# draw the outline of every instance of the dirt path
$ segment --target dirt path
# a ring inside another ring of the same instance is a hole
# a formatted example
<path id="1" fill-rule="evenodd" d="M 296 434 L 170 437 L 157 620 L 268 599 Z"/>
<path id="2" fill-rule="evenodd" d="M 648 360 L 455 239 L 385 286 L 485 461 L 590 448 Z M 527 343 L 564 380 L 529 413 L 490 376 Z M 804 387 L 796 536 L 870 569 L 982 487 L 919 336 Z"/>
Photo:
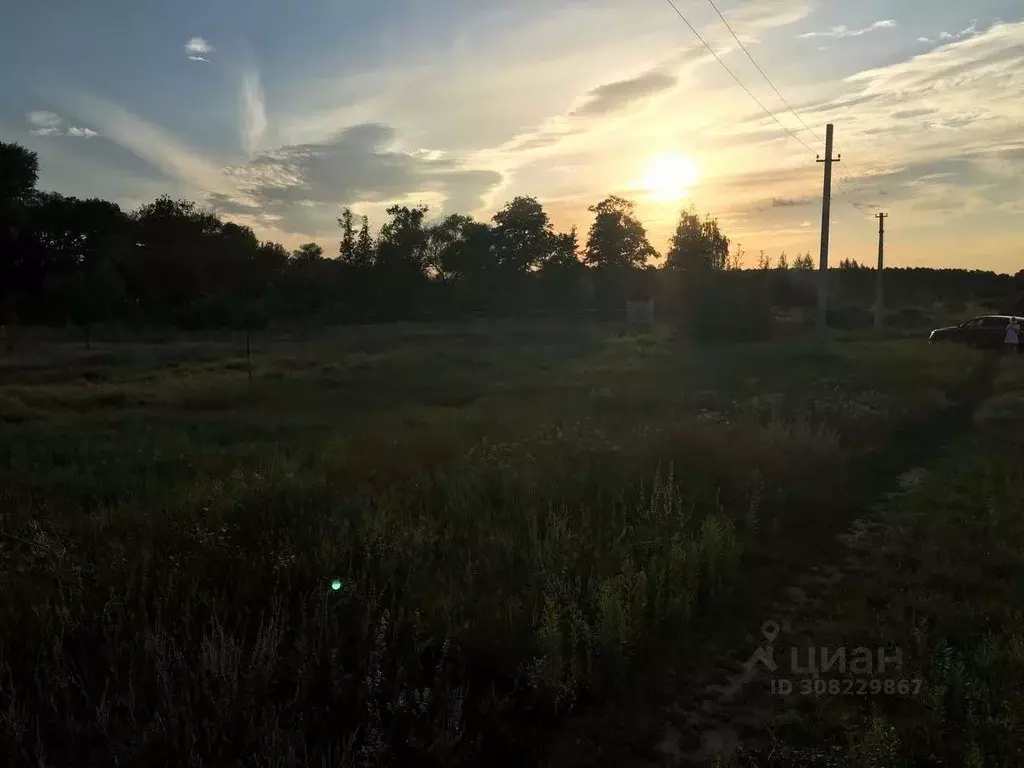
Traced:
<path id="1" fill-rule="evenodd" d="M 686 766 L 714 764 L 716 760 L 732 760 L 727 764 L 758 765 L 743 758 L 749 751 L 765 754 L 772 746 L 768 730 L 772 715 L 767 669 L 757 654 L 793 646 L 799 636 L 818 622 L 828 622 L 828 597 L 844 580 L 864 576 L 866 554 L 886 539 L 888 511 L 902 494 L 912 493 L 947 446 L 970 426 L 974 411 L 989 393 L 997 361 L 987 358 L 959 391 L 950 393 L 951 403 L 942 413 L 902 426 L 884 450 L 865 458 L 856 471 L 854 514 L 843 519 L 833 515 L 815 522 L 813 531 L 778 557 L 783 563 L 756 562 L 746 578 L 752 586 L 730 615 L 712 617 L 694 630 L 704 636 L 700 643 L 687 642 L 687 648 L 700 648 L 682 669 L 665 671 L 665 687 L 674 689 L 655 706 L 650 703 L 659 693 L 575 718 L 562 738 L 554 746 L 548 766 Z M 786 765 L 836 765 L 833 754 L 811 750 L 806 754 L 788 754 Z"/>

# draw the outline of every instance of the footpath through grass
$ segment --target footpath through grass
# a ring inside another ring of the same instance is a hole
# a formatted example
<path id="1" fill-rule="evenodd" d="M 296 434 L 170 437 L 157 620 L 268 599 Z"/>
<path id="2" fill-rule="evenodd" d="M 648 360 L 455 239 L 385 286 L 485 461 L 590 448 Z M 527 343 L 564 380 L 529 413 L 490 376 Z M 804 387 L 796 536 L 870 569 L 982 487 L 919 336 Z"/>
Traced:
<path id="1" fill-rule="evenodd" d="M 946 448 L 940 461 L 923 465 L 906 492 L 885 503 L 854 533 L 838 584 L 802 608 L 778 641 L 780 668 L 749 691 L 745 708 L 764 707 L 770 714 L 758 732 L 745 733 L 746 746 L 723 764 L 769 766 L 819 765 L 870 766 L 1024 766 L 1024 374 L 1024 359 L 1002 359 L 992 390 L 975 413 L 971 428 Z M 841 648 L 846 652 L 846 667 L 823 668 L 823 647 L 832 659 Z M 854 649 L 869 649 L 870 663 L 853 663 Z M 790 695 L 781 695 L 777 679 L 788 679 L 795 685 Z M 809 663 L 811 649 L 817 649 L 816 676 Z M 799 662 L 794 670 L 789 655 L 795 647 Z"/>
<path id="2" fill-rule="evenodd" d="M 678 653 L 678 638 L 733 601 L 746 569 L 758 564 L 767 588 L 789 568 L 785 545 L 808 546 L 792 533 L 840 527 L 852 509 L 855 468 L 885 446 L 900 425 L 942 411 L 978 363 L 975 353 L 908 342 L 843 344 L 821 353 L 797 344 L 692 349 L 662 335 L 613 334 L 606 330 L 502 328 L 471 331 L 400 328 L 346 333 L 314 342 L 264 345 L 255 354 L 252 382 L 243 359 L 221 347 L 109 349 L 72 361 L 41 356 L 4 362 L 0 387 L 0 747 L 18 765 L 235 765 L 528 764 L 541 760 L 549 727 L 562 715 L 628 691 Z"/>

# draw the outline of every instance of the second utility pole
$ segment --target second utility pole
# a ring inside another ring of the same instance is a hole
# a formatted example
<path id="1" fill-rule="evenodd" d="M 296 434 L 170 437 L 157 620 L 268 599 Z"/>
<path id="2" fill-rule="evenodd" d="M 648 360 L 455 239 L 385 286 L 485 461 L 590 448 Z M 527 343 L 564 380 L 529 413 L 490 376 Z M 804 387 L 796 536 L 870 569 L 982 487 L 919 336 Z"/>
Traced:
<path id="1" fill-rule="evenodd" d="M 876 279 L 876 290 L 874 312 L 874 326 L 876 330 L 881 330 L 883 325 L 883 281 L 884 259 L 884 221 L 888 214 L 881 212 L 875 216 L 879 221 L 878 244 L 878 255 Z"/>
<path id="2" fill-rule="evenodd" d="M 818 326 L 819 338 L 824 340 L 827 326 L 827 280 L 830 216 L 830 207 L 832 164 L 840 161 L 840 157 L 832 158 L 834 124 L 829 123 L 826 128 L 825 159 L 817 157 L 817 162 L 824 163 L 824 173 L 819 271 L 818 316 Z"/>

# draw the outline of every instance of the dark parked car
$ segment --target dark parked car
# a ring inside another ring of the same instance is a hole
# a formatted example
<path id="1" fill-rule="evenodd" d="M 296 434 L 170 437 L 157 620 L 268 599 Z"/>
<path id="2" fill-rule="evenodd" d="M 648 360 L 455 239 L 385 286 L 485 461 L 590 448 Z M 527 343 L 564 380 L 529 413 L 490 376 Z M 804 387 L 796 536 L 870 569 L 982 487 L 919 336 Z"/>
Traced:
<path id="1" fill-rule="evenodd" d="M 962 343 L 973 347 L 991 349 L 1001 348 L 1004 343 L 1006 329 L 1013 317 L 1006 315 L 986 315 L 975 317 L 956 326 L 940 328 L 932 331 L 929 338 L 929 342 L 946 341 Z M 1024 320 L 1017 318 L 1018 324 L 1024 324 Z"/>

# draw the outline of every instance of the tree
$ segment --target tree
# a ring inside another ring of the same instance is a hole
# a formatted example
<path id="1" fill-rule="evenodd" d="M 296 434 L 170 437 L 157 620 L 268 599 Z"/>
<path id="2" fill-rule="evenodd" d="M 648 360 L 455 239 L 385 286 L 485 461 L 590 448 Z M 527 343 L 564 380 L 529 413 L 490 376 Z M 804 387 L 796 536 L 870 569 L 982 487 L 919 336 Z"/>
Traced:
<path id="1" fill-rule="evenodd" d="M 737 271 L 743 269 L 745 262 L 746 253 L 742 248 L 741 244 L 737 243 L 736 248 L 732 251 L 727 253 L 726 260 L 726 269 L 732 271 Z"/>
<path id="2" fill-rule="evenodd" d="M 18 144 L 0 142 L 0 211 L 6 208 L 6 204 L 26 201 L 31 195 L 37 182 L 39 166 L 37 154 Z"/>
<path id="3" fill-rule="evenodd" d="M 323 248 L 314 242 L 310 242 L 302 245 L 292 253 L 292 259 L 293 263 L 300 264 L 308 264 L 318 262 L 323 260 Z"/>
<path id="4" fill-rule="evenodd" d="M 105 260 L 81 269 L 53 273 L 48 277 L 45 290 L 55 307 L 58 316 L 82 329 L 85 335 L 86 348 L 91 348 L 92 328 L 97 323 L 120 314 L 126 295 L 125 284 L 117 270 L 110 262 Z"/>
<path id="5" fill-rule="evenodd" d="M 777 265 L 777 269 L 782 270 L 789 270 L 789 264 L 787 255 L 785 251 L 783 251 L 780 256 Z"/>
<path id="6" fill-rule="evenodd" d="M 813 270 L 815 267 L 811 256 L 808 251 L 806 254 L 797 256 L 793 263 L 793 269 L 806 271 Z"/>
<path id="7" fill-rule="evenodd" d="M 368 267 L 373 264 L 375 256 L 375 245 L 369 229 L 369 220 L 367 216 L 363 216 L 361 226 L 356 243 L 355 250 L 355 266 Z"/>
<path id="8" fill-rule="evenodd" d="M 25 285 L 26 272 L 25 263 L 29 246 L 22 230 L 25 204 L 33 194 L 38 175 L 38 155 L 17 144 L 0 142 L 0 313 L 0 325 L 14 325 L 17 321 L 17 296 L 31 287 Z M 11 336 L 8 343 L 13 343 Z"/>
<path id="9" fill-rule="evenodd" d="M 483 276 L 496 270 L 497 264 L 492 253 L 493 229 L 486 223 L 469 220 L 462 223 L 458 240 L 441 254 L 440 265 L 440 272 L 451 279 L 479 283 Z"/>
<path id="10" fill-rule="evenodd" d="M 461 214 L 451 214 L 427 229 L 427 246 L 426 263 L 430 276 L 449 281 L 457 278 L 459 274 L 458 264 L 460 252 L 463 247 L 466 228 L 473 223 L 472 218 Z"/>
<path id="11" fill-rule="evenodd" d="M 693 207 L 681 212 L 675 232 L 670 241 L 670 247 L 666 260 L 666 267 L 689 273 L 701 273 L 721 271 L 727 268 L 728 264 L 730 241 L 721 231 L 717 220 L 707 216 L 702 220 Z"/>
<path id="12" fill-rule="evenodd" d="M 651 258 L 656 257 L 657 253 L 648 241 L 645 229 L 636 217 L 634 211 L 635 207 L 632 202 L 614 195 L 587 209 L 596 215 L 588 234 L 585 261 L 588 265 L 604 268 L 626 268 L 643 266 Z"/>
<path id="13" fill-rule="evenodd" d="M 225 287 L 218 281 L 225 270 L 216 265 L 222 257 L 222 222 L 213 214 L 201 209 L 193 202 L 164 195 L 131 214 L 137 243 L 126 269 L 126 279 L 130 292 L 148 309 L 152 317 L 165 321 L 199 323 L 202 319 L 194 315 L 193 308 L 204 298 L 223 293 Z"/>
<path id="14" fill-rule="evenodd" d="M 346 207 L 342 212 L 342 216 L 338 219 L 338 223 L 342 230 L 342 235 L 339 247 L 339 256 L 342 262 L 352 264 L 356 263 L 356 231 L 354 225 L 354 215 L 350 209 Z"/>
<path id="15" fill-rule="evenodd" d="M 766 271 L 771 269 L 771 261 L 770 256 L 767 255 L 763 249 L 759 252 L 758 265 L 759 270 Z"/>
<path id="16" fill-rule="evenodd" d="M 543 266 L 544 270 L 564 270 L 569 269 L 576 270 L 583 265 L 580 256 L 580 249 L 577 229 L 573 226 L 568 233 L 559 233 L 554 236 L 553 246 L 550 256 Z"/>
<path id="17" fill-rule="evenodd" d="M 384 309 L 394 317 L 408 317 L 421 306 L 427 281 L 427 256 L 428 234 L 424 224 L 428 208 L 422 205 L 412 207 L 395 205 L 386 210 L 391 219 L 382 226 L 378 241 L 374 272 L 377 310 Z"/>
<path id="18" fill-rule="evenodd" d="M 519 196 L 513 199 L 493 217 L 494 225 L 492 232 L 493 249 L 498 265 L 506 271 L 522 273 L 533 269 L 544 263 L 551 252 L 553 233 L 547 214 L 536 198 Z"/>

